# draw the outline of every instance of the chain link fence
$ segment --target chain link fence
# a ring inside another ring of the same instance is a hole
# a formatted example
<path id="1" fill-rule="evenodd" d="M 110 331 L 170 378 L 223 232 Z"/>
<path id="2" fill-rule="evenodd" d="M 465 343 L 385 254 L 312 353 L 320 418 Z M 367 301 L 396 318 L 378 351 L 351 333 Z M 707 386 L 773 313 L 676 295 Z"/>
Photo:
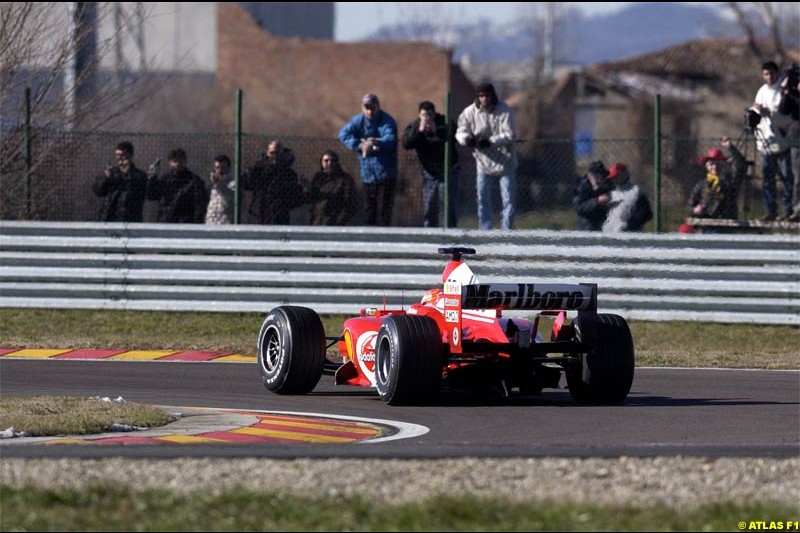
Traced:
<path id="1" fill-rule="evenodd" d="M 8 220 L 97 221 L 103 199 L 92 194 L 92 183 L 114 159 L 114 148 L 120 141 L 130 141 L 134 146 L 133 164 L 145 171 L 156 158 L 166 162 L 168 151 L 181 147 L 187 152 L 189 169 L 207 182 L 215 157 L 224 154 L 233 159 L 236 141 L 233 134 L 208 133 L 204 134 L 82 133 L 36 129 L 32 138 L 32 168 L 29 193 L 26 187 L 24 159 L 21 155 L 6 163 L 0 181 L 0 218 Z M 591 161 L 600 159 L 609 167 L 616 162 L 625 163 L 631 171 L 633 181 L 644 188 L 654 208 L 656 199 L 660 197 L 662 231 L 674 231 L 685 216 L 685 203 L 694 184 L 705 176 L 697 158 L 718 144 L 718 139 L 665 139 L 662 143 L 662 172 L 660 196 L 655 194 L 653 138 L 584 141 L 562 140 L 523 141 L 517 144 L 520 165 L 517 172 L 516 229 L 574 229 L 578 218 L 571 206 L 575 187 Z M 356 153 L 347 150 L 335 139 L 257 135 L 244 135 L 242 141 L 242 172 L 252 166 L 271 140 L 280 140 L 295 156 L 293 167 L 305 186 L 320 168 L 320 159 L 325 150 L 334 149 L 340 156 L 343 169 L 354 177 L 359 194 L 353 225 L 363 225 L 366 212 Z M 421 226 L 423 221 L 422 180 L 416 153 L 399 148 L 399 171 L 392 226 Z M 477 228 L 474 160 L 469 150 L 458 146 L 461 169 L 454 199 L 459 228 Z M 750 166 L 739 193 L 739 218 L 753 218 L 762 212 L 760 183 Z M 250 211 L 251 193 L 242 191 L 240 209 L 242 223 L 255 223 L 255 218 Z M 291 224 L 310 224 L 309 205 L 302 205 L 291 211 Z M 749 160 L 756 159 L 752 139 L 742 138 L 734 141 Z M 144 222 L 155 222 L 157 206 L 149 201 L 145 203 Z M 495 204 L 495 226 L 499 226 L 500 194 L 496 187 L 493 197 Z M 653 221 L 645 229 L 653 229 Z"/>

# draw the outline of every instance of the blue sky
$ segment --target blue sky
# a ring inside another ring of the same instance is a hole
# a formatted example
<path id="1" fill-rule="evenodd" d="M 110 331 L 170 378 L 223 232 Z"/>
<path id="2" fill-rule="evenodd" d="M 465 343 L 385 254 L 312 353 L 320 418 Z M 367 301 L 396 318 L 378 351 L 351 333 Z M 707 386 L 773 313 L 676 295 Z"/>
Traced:
<path id="1" fill-rule="evenodd" d="M 512 20 L 528 2 L 510 2 L 489 4 L 482 2 L 452 3 L 428 3 L 374 2 L 368 3 L 336 2 L 336 15 L 335 38 L 340 41 L 349 41 L 361 39 L 373 32 L 376 28 L 413 17 L 419 17 L 430 11 L 436 15 L 452 18 L 454 22 L 468 22 L 486 18 L 496 22 L 506 22 Z M 621 9 L 630 2 L 609 2 L 603 3 L 575 2 L 566 4 L 579 8 L 587 14 L 606 13 Z M 437 6 L 431 10 L 432 5 Z"/>

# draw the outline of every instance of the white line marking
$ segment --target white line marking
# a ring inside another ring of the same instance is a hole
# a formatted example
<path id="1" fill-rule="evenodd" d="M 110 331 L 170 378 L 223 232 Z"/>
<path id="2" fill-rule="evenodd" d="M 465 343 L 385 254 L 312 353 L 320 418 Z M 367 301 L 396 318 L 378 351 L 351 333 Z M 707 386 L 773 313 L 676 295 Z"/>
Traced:
<path id="1" fill-rule="evenodd" d="M 309 416 L 350 421 L 354 421 L 385 425 L 399 429 L 396 434 L 381 438 L 358 441 L 356 442 L 365 444 L 374 443 L 379 443 L 403 439 L 414 438 L 427 434 L 430 430 L 428 427 L 416 424 L 390 420 L 369 418 L 321 413 L 263 410 L 222 408 L 212 408 L 222 411 L 251 412 L 269 414 L 279 414 L 299 416 Z"/>

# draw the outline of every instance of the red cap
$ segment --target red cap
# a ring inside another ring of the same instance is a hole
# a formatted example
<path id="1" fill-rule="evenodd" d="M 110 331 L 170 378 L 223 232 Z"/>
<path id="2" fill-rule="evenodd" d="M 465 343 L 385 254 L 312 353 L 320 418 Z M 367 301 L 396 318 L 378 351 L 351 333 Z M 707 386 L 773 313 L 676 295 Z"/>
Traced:
<path id="1" fill-rule="evenodd" d="M 727 161 L 727 158 L 723 152 L 718 148 L 711 148 L 706 156 L 701 156 L 698 160 L 701 165 L 705 165 L 709 161 Z"/>
<path id="2" fill-rule="evenodd" d="M 625 164 L 620 163 L 616 163 L 610 167 L 608 176 L 607 177 L 608 179 L 612 179 L 626 172 L 627 168 Z"/>

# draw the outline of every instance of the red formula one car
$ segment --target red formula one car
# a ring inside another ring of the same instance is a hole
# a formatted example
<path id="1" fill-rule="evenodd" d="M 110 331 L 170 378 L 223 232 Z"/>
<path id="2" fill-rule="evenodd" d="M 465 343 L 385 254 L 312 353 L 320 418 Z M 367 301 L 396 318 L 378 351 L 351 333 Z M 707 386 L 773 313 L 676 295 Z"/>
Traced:
<path id="1" fill-rule="evenodd" d="M 572 398 L 579 403 L 622 403 L 631 388 L 634 372 L 634 347 L 629 327 L 621 316 L 597 313 L 597 286 L 593 284 L 479 283 L 461 256 L 476 253 L 472 248 L 439 248 L 440 253 L 450 255 L 442 276 L 443 286 L 427 291 L 420 302 L 407 309 L 363 308 L 359 316 L 345 320 L 341 336 L 326 338 L 318 313 L 305 307 L 281 306 L 270 311 L 261 328 L 258 340 L 258 362 L 265 387 L 278 394 L 306 394 L 315 388 L 325 368 L 327 348 L 337 344 L 344 362 L 335 370 L 335 383 L 375 387 L 382 399 L 390 405 L 430 403 L 443 385 L 451 388 L 492 387 L 506 397 L 516 389 L 522 394 L 539 394 L 544 387 L 558 388 L 562 370 Z M 533 320 L 503 317 L 503 310 L 539 310 Z M 543 314 L 555 317 L 546 342 L 538 325 Z M 576 317 L 566 324 L 567 311 L 578 312 Z"/>

